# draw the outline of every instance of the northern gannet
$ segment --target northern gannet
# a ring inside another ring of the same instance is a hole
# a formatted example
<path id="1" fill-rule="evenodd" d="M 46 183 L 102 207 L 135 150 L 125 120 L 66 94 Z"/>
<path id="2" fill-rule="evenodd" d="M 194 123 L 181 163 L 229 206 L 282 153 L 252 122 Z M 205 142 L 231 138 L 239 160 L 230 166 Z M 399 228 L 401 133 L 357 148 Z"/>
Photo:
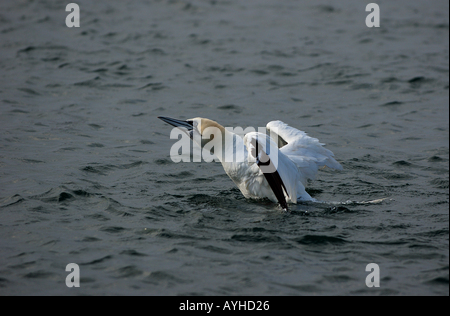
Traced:
<path id="1" fill-rule="evenodd" d="M 209 142 L 216 141 L 214 148 L 214 154 L 221 163 L 225 171 L 237 186 L 245 197 L 257 199 L 266 198 L 274 202 L 278 202 L 284 210 L 288 210 L 287 202 L 296 203 L 300 201 L 316 201 L 304 190 L 308 180 L 314 180 L 319 168 L 325 166 L 342 171 L 342 167 L 334 158 L 334 154 L 320 143 L 318 139 L 310 137 L 304 132 L 294 128 L 279 120 L 269 122 L 266 127 L 266 131 L 270 132 L 270 136 L 264 133 L 256 132 L 249 132 L 242 137 L 212 120 L 198 117 L 183 121 L 178 119 L 159 116 L 161 120 L 184 131 L 188 136 L 202 148 Z M 209 138 L 214 135 L 213 140 Z"/>

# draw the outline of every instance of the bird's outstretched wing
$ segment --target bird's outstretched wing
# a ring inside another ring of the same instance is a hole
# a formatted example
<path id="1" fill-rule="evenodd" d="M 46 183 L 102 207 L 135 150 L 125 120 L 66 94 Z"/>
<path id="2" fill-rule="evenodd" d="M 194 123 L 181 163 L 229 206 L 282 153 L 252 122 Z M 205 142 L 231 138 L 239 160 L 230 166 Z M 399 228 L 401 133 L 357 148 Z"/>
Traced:
<path id="1" fill-rule="evenodd" d="M 308 179 L 313 180 L 317 174 L 318 168 L 325 166 L 342 171 L 342 167 L 334 158 L 334 154 L 329 150 L 323 147 L 324 144 L 320 143 L 318 139 L 309 136 L 304 132 L 294 128 L 281 121 L 270 121 L 266 127 L 272 136 L 275 136 L 275 141 L 281 149 L 279 149 L 283 154 L 287 156 L 296 164 L 300 171 L 301 181 L 305 184 Z"/>

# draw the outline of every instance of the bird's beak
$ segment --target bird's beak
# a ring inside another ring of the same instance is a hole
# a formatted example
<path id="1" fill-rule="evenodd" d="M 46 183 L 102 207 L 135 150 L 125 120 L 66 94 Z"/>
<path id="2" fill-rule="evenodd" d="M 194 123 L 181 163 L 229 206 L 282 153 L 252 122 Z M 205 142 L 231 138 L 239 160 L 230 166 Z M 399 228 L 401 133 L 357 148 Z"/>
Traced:
<path id="1" fill-rule="evenodd" d="M 158 118 L 167 123 L 178 128 L 183 129 L 181 130 L 185 129 L 188 131 L 194 130 L 193 129 L 193 127 L 192 122 L 184 121 L 168 117 L 164 117 L 160 116 Z"/>

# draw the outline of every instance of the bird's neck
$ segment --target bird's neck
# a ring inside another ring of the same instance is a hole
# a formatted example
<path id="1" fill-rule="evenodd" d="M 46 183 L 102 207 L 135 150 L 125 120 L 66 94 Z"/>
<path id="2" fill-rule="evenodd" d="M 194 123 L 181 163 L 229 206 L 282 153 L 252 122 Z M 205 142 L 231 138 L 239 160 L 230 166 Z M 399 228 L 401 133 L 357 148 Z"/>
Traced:
<path id="1" fill-rule="evenodd" d="M 220 126 L 222 128 L 204 129 L 201 138 L 201 145 L 203 152 L 202 154 L 205 161 L 209 161 L 205 158 L 205 154 L 214 151 L 214 156 L 221 162 L 226 172 L 227 171 L 237 167 L 247 159 L 247 152 L 244 145 L 243 139 L 238 135 Z"/>

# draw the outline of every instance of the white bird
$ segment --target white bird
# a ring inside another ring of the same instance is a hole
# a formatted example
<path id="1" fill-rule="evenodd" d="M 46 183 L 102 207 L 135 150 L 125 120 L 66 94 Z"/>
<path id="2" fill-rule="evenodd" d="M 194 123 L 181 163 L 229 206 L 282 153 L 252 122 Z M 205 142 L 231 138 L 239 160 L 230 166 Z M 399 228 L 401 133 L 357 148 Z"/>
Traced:
<path id="1" fill-rule="evenodd" d="M 304 132 L 294 128 L 280 121 L 270 121 L 265 128 L 270 132 L 270 136 L 266 134 L 255 132 L 246 133 L 243 138 L 214 121 L 204 118 L 193 118 L 185 121 L 166 117 L 157 117 L 165 122 L 182 130 L 202 148 L 210 141 L 209 135 L 213 134 L 215 140 L 220 140 L 214 148 L 214 154 L 222 164 L 225 171 L 246 198 L 252 198 L 256 199 L 267 198 L 274 202 L 278 202 L 284 210 L 288 210 L 287 202 L 296 203 L 300 201 L 316 201 L 304 190 L 308 180 L 314 180 L 320 167 L 325 166 L 342 171 L 342 167 L 334 158 L 334 154 L 320 143 L 318 139 L 310 137 Z M 241 148 L 243 152 L 239 155 Z M 229 159 L 230 155 L 234 159 Z"/>

